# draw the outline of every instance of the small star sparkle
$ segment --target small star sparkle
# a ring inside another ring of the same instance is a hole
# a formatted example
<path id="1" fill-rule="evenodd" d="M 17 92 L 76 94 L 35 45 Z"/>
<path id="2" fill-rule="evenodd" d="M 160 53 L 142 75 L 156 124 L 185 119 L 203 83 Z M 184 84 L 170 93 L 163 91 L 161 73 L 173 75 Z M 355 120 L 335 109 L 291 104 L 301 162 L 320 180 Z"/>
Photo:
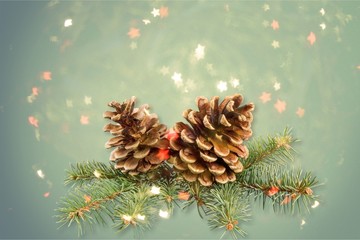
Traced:
<path id="1" fill-rule="evenodd" d="M 279 25 L 278 21 L 274 20 L 273 20 L 271 25 L 273 29 L 274 30 L 275 30 L 279 29 Z"/>
<path id="2" fill-rule="evenodd" d="M 160 9 L 153 8 L 152 12 L 151 13 L 153 16 L 154 17 L 160 16 Z"/>
<path id="3" fill-rule="evenodd" d="M 92 103 L 92 98 L 87 96 L 85 96 L 84 99 L 84 103 L 87 105 L 91 105 Z"/>
<path id="4" fill-rule="evenodd" d="M 82 125 L 86 125 L 89 124 L 89 117 L 85 115 L 81 115 L 80 122 Z"/>
<path id="5" fill-rule="evenodd" d="M 313 45 L 315 42 L 316 41 L 316 37 L 314 33 L 312 32 L 311 31 L 307 38 L 308 42 L 309 40 L 310 45 Z"/>
<path id="6" fill-rule="evenodd" d="M 205 51 L 204 53 L 205 47 L 206 46 L 203 46 L 199 44 L 198 44 L 196 49 L 195 50 L 195 57 L 198 61 L 199 60 L 204 58 Z"/>
<path id="7" fill-rule="evenodd" d="M 261 103 L 265 103 L 271 100 L 271 93 L 266 92 L 262 92 L 262 95 L 258 98 L 263 102 Z"/>
<path id="8" fill-rule="evenodd" d="M 137 28 L 130 28 L 129 32 L 126 34 L 132 39 L 140 37 L 140 30 Z"/>
<path id="9" fill-rule="evenodd" d="M 274 49 L 276 49 L 280 47 L 280 43 L 278 41 L 274 40 L 271 45 L 272 45 Z"/>
<path id="10" fill-rule="evenodd" d="M 178 87 L 180 87 L 182 85 L 183 81 L 181 73 L 174 72 L 174 73 L 171 78 Z"/>
<path id="11" fill-rule="evenodd" d="M 72 19 L 66 19 L 64 22 L 64 27 L 67 27 L 72 26 Z"/>
<path id="12" fill-rule="evenodd" d="M 278 99 L 276 103 L 275 102 L 274 106 L 279 113 L 283 113 L 281 112 L 285 111 L 286 107 L 286 102 L 284 101 L 282 101 Z"/>
<path id="13" fill-rule="evenodd" d="M 299 118 L 300 116 L 300 118 L 304 116 L 305 110 L 303 108 L 299 107 L 296 112 L 296 116 L 297 114 Z"/>
<path id="14" fill-rule="evenodd" d="M 275 91 L 276 91 L 280 90 L 281 86 L 282 85 L 278 82 L 275 82 L 273 88 L 274 86 Z"/>
<path id="15" fill-rule="evenodd" d="M 168 7 L 166 7 L 162 6 L 159 11 L 160 18 L 162 18 L 167 17 L 169 13 L 168 14 L 169 10 L 168 12 Z"/>
<path id="16" fill-rule="evenodd" d="M 217 89 L 221 92 L 223 92 L 227 90 L 228 88 L 227 87 L 227 83 L 224 81 L 219 81 L 217 85 Z"/>
<path id="17" fill-rule="evenodd" d="M 263 9 L 265 12 L 270 10 L 270 8 L 269 4 L 264 4 L 263 7 Z"/>

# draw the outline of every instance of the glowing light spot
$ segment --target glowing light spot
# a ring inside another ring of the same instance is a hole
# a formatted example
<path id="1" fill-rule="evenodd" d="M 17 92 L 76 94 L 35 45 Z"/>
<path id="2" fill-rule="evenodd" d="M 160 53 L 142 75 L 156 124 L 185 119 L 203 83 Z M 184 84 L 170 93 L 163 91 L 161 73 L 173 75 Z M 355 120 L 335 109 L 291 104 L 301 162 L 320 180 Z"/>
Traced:
<path id="1" fill-rule="evenodd" d="M 322 23 L 319 25 L 322 30 L 325 30 L 326 28 L 326 24 L 324 23 Z"/>
<path id="2" fill-rule="evenodd" d="M 42 78 L 43 80 L 47 80 L 48 81 L 52 79 L 51 74 L 53 74 L 49 71 L 44 71 L 42 74 Z"/>
<path id="3" fill-rule="evenodd" d="M 73 107 L 73 103 L 72 100 L 66 99 L 66 105 L 68 108 L 72 108 Z"/>
<path id="4" fill-rule="evenodd" d="M 130 28 L 129 32 L 127 33 L 130 38 L 132 39 L 140 37 L 140 29 L 136 28 Z"/>
<path id="5" fill-rule="evenodd" d="M 301 224 L 300 225 L 302 226 L 306 224 L 306 222 L 303 218 L 301 221 Z"/>
<path id="6" fill-rule="evenodd" d="M 217 89 L 221 92 L 223 92 L 227 90 L 228 88 L 227 87 L 227 83 L 224 81 L 219 81 L 217 85 Z"/>
<path id="7" fill-rule="evenodd" d="M 136 217 L 137 217 L 137 219 L 144 221 L 145 219 L 145 215 L 138 214 Z"/>
<path id="8" fill-rule="evenodd" d="M 198 44 L 196 49 L 195 50 L 195 58 L 198 60 L 200 60 L 204 58 L 205 52 L 205 46 L 203 46 L 199 44 Z"/>
<path id="9" fill-rule="evenodd" d="M 28 122 L 31 123 L 29 124 L 37 128 L 39 127 L 38 123 L 38 119 L 33 116 L 29 116 L 28 118 Z"/>
<path id="10" fill-rule="evenodd" d="M 305 110 L 303 108 L 299 107 L 296 112 L 296 114 L 299 116 L 297 117 L 301 117 L 300 118 L 304 116 Z"/>
<path id="11" fill-rule="evenodd" d="M 135 42 L 131 42 L 130 47 L 130 49 L 135 50 L 133 49 L 137 49 L 137 43 Z"/>
<path id="12" fill-rule="evenodd" d="M 47 192 L 42 195 L 46 198 L 48 198 L 50 196 L 50 192 Z"/>
<path id="13" fill-rule="evenodd" d="M 32 103 L 36 98 L 33 94 L 28 96 L 27 97 L 27 101 L 30 103 Z"/>
<path id="14" fill-rule="evenodd" d="M 145 25 L 147 25 L 151 23 L 152 22 L 148 19 L 144 19 L 142 20 Z"/>
<path id="15" fill-rule="evenodd" d="M 274 40 L 271 45 L 272 45 L 274 49 L 276 49 L 280 47 L 280 45 L 279 41 Z"/>
<path id="16" fill-rule="evenodd" d="M 307 38 L 308 42 L 309 40 L 310 45 L 313 45 L 315 43 L 316 39 L 316 35 L 312 32 L 311 31 Z"/>
<path id="17" fill-rule="evenodd" d="M 168 8 L 169 7 L 166 7 L 162 6 L 159 11 L 159 14 L 161 18 L 167 17 L 169 13 Z"/>
<path id="18" fill-rule="evenodd" d="M 182 86 L 183 82 L 182 76 L 181 73 L 174 72 L 174 73 L 171 78 L 174 82 L 177 87 L 178 87 Z"/>
<path id="19" fill-rule="evenodd" d="M 279 113 L 283 113 L 281 112 L 285 111 L 286 107 L 286 102 L 284 101 L 282 101 L 278 99 L 276 103 L 275 102 L 274 106 Z"/>
<path id="20" fill-rule="evenodd" d="M 87 96 L 85 96 L 84 99 L 84 103 L 87 105 L 91 105 L 92 103 L 92 98 Z"/>
<path id="21" fill-rule="evenodd" d="M 263 7 L 263 9 L 265 12 L 270 10 L 270 8 L 269 4 L 264 4 Z"/>
<path id="22" fill-rule="evenodd" d="M 45 177 L 45 175 L 41 169 L 38 169 L 40 170 L 36 170 L 38 171 L 36 172 L 38 176 L 42 179 L 46 178 Z"/>
<path id="23" fill-rule="evenodd" d="M 82 125 L 86 125 L 89 124 L 89 117 L 85 115 L 81 115 L 80 122 Z"/>
<path id="24" fill-rule="evenodd" d="M 122 218 L 124 221 L 130 222 L 132 219 L 132 217 L 128 215 L 123 215 Z"/>
<path id="25" fill-rule="evenodd" d="M 101 177 L 101 173 L 98 171 L 96 170 L 92 173 L 94 174 L 96 178 L 100 178 Z"/>
<path id="26" fill-rule="evenodd" d="M 160 187 L 152 186 L 151 190 L 149 191 L 153 194 L 160 194 Z"/>
<path id="27" fill-rule="evenodd" d="M 233 78 L 231 78 L 230 83 L 233 88 L 235 88 L 239 86 L 239 79 Z"/>
<path id="28" fill-rule="evenodd" d="M 72 26 L 73 22 L 72 24 L 72 19 L 66 19 L 64 22 L 64 27 L 68 27 Z"/>
<path id="29" fill-rule="evenodd" d="M 325 12 L 324 8 L 321 8 L 320 11 L 319 11 L 322 16 L 324 16 L 326 12 Z"/>
<path id="30" fill-rule="evenodd" d="M 169 212 L 167 211 L 159 210 L 159 216 L 163 218 L 168 218 L 169 216 Z"/>
<path id="31" fill-rule="evenodd" d="M 34 96 L 38 96 L 39 90 L 37 87 L 33 87 L 32 90 L 32 95 Z"/>
<path id="32" fill-rule="evenodd" d="M 280 90 L 281 86 L 282 85 L 278 82 L 275 82 L 273 88 L 274 86 L 275 91 L 276 91 Z"/>
<path id="33" fill-rule="evenodd" d="M 154 17 L 160 16 L 160 9 L 153 8 L 152 12 L 151 13 L 153 16 Z"/>
<path id="34" fill-rule="evenodd" d="M 312 204 L 311 208 L 315 208 L 319 206 L 320 203 L 317 201 L 315 201 L 313 205 Z"/>
<path id="35" fill-rule="evenodd" d="M 258 98 L 263 102 L 261 103 L 265 103 L 271 100 L 271 93 L 266 92 L 262 92 L 262 95 Z"/>
<path id="36" fill-rule="evenodd" d="M 279 25 L 278 21 L 274 20 L 273 21 L 271 25 L 273 29 L 274 30 L 275 30 L 279 29 Z"/>

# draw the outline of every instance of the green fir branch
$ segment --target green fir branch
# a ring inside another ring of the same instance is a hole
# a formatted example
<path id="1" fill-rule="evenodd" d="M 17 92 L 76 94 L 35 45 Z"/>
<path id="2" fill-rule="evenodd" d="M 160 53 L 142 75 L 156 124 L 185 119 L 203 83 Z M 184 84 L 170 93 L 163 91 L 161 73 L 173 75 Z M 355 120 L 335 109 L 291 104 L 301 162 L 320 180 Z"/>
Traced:
<path id="1" fill-rule="evenodd" d="M 317 199 L 317 195 L 313 194 L 313 189 L 319 186 L 318 180 L 309 172 L 303 173 L 302 169 L 297 171 L 291 170 L 281 170 L 276 167 L 262 166 L 264 167 L 259 167 L 255 170 L 249 171 L 239 176 L 237 183 L 246 190 L 248 196 L 252 195 L 255 201 L 259 199 L 265 209 L 266 201 L 271 200 L 275 212 L 282 212 L 294 214 L 296 210 L 300 212 L 305 208 L 309 213 L 309 206 Z"/>
<path id="2" fill-rule="evenodd" d="M 117 178 L 124 175 L 120 172 L 122 171 L 117 170 L 112 166 L 100 162 L 92 161 L 88 161 L 86 162 L 82 162 L 75 165 L 71 165 L 71 169 L 67 170 L 67 175 L 65 181 L 65 186 L 70 184 L 75 185 L 80 185 L 91 182 L 95 180 L 110 179 Z"/>
<path id="3" fill-rule="evenodd" d="M 150 191 L 150 186 L 146 184 L 137 187 L 137 191 L 133 191 L 123 194 L 120 198 L 121 203 L 116 208 L 114 212 L 115 220 L 114 228 L 119 232 L 124 230 L 130 226 L 136 227 L 136 229 L 142 230 L 149 229 L 158 212 L 162 205 L 162 201 L 159 201 L 158 195 L 152 194 Z"/>
<path id="4" fill-rule="evenodd" d="M 71 192 L 66 196 L 62 198 L 58 204 L 60 206 L 55 210 L 60 214 L 57 215 L 58 221 L 62 226 L 67 224 L 69 228 L 74 223 L 76 223 L 78 227 L 78 232 L 81 236 L 85 231 L 84 227 L 86 223 L 91 228 L 94 223 L 101 224 L 106 224 L 106 218 L 113 219 L 113 210 L 118 201 L 120 195 L 133 189 L 133 185 L 129 182 L 125 182 L 115 178 L 93 183 L 95 184 L 84 185 L 80 187 L 73 188 Z"/>
<path id="5" fill-rule="evenodd" d="M 293 161 L 293 156 L 292 154 L 294 151 L 291 145 L 298 141 L 291 136 L 291 129 L 286 128 L 282 134 L 278 134 L 264 138 L 256 138 L 249 142 L 247 146 L 249 151 L 249 155 L 247 159 L 240 158 L 241 161 L 244 167 L 244 171 L 253 167 L 257 167 L 259 165 L 274 165 L 283 166 L 290 161 L 289 160 Z"/>
<path id="6" fill-rule="evenodd" d="M 249 205 L 248 201 L 244 196 L 243 191 L 237 184 L 231 183 L 225 184 L 218 184 L 204 194 L 204 200 L 206 208 L 206 213 L 208 218 L 208 222 L 211 229 L 225 228 L 225 230 L 221 238 L 228 232 L 231 234 L 234 239 L 237 239 L 238 235 L 244 236 L 246 234 L 244 230 L 239 226 L 239 221 L 246 221 L 250 218 L 249 209 Z"/>

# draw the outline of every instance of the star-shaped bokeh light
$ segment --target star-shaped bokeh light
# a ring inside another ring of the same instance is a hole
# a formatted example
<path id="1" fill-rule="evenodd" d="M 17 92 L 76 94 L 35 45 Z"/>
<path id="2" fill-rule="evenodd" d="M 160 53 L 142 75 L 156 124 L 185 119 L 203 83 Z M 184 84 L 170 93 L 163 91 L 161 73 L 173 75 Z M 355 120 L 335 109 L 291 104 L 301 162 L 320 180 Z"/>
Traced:
<path id="1" fill-rule="evenodd" d="M 279 98 L 276 103 L 274 105 L 275 109 L 280 113 L 284 112 L 286 108 L 286 103 L 285 101 L 281 101 Z"/>

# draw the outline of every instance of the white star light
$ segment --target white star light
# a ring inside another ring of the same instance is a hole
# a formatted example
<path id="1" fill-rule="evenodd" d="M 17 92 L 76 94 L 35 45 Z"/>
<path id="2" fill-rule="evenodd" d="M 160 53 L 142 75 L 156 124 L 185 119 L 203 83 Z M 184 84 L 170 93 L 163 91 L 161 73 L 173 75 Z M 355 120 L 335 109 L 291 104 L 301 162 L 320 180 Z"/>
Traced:
<path id="1" fill-rule="evenodd" d="M 322 16 L 326 15 L 325 14 L 325 10 L 322 8 L 321 7 L 320 11 L 319 11 Z"/>
<path id="2" fill-rule="evenodd" d="M 239 86 L 239 79 L 233 78 L 231 78 L 230 83 L 233 88 L 235 88 Z"/>
<path id="3" fill-rule="evenodd" d="M 41 169 L 37 170 L 37 175 L 42 179 L 46 178 L 45 177 L 45 175 Z"/>
<path id="4" fill-rule="evenodd" d="M 195 50 L 195 57 L 198 61 L 199 60 L 204 58 L 205 51 L 204 53 L 205 47 L 206 46 L 203 46 L 199 44 L 198 44 L 196 49 Z"/>
<path id="5" fill-rule="evenodd" d="M 169 216 L 169 212 L 167 211 L 159 210 L 159 216 L 163 218 L 168 218 Z"/>
<path id="6" fill-rule="evenodd" d="M 92 98 L 87 96 L 85 96 L 84 99 L 84 103 L 87 105 L 91 105 L 92 103 Z"/>
<path id="7" fill-rule="evenodd" d="M 320 203 L 317 201 L 315 201 L 313 205 L 310 207 L 314 208 L 318 207 Z"/>
<path id="8" fill-rule="evenodd" d="M 279 42 L 274 40 L 271 45 L 272 45 L 274 49 L 281 47 L 280 46 Z"/>
<path id="9" fill-rule="evenodd" d="M 282 85 L 278 82 L 275 82 L 274 87 L 275 91 L 276 91 L 280 90 L 281 86 Z"/>
<path id="10" fill-rule="evenodd" d="M 144 19 L 142 20 L 145 25 L 150 24 L 152 22 L 148 19 Z"/>
<path id="11" fill-rule="evenodd" d="M 270 10 L 270 6 L 268 4 L 264 4 L 263 7 L 263 9 L 266 13 L 266 11 Z"/>
<path id="12" fill-rule="evenodd" d="M 144 221 L 145 219 L 145 215 L 138 214 L 137 217 L 137 219 Z"/>
<path id="13" fill-rule="evenodd" d="M 152 186 L 151 190 L 149 191 L 153 194 L 160 194 L 160 187 Z"/>
<path id="14" fill-rule="evenodd" d="M 324 29 L 325 31 L 326 25 L 325 23 L 322 23 L 319 25 L 323 31 Z"/>
<path id="15" fill-rule="evenodd" d="M 97 170 L 96 169 L 93 173 L 96 178 L 100 178 L 101 177 L 101 173 Z"/>
<path id="16" fill-rule="evenodd" d="M 69 108 L 72 108 L 73 107 L 73 103 L 72 100 L 68 100 L 67 98 L 66 102 L 66 106 Z"/>
<path id="17" fill-rule="evenodd" d="M 217 89 L 221 92 L 223 92 L 227 90 L 227 83 L 224 81 L 219 81 L 217 85 Z"/>
<path id="18" fill-rule="evenodd" d="M 160 9 L 153 8 L 152 12 L 150 13 L 155 17 L 160 16 Z"/>
<path id="19" fill-rule="evenodd" d="M 181 73 L 174 72 L 174 73 L 171 78 L 174 82 L 177 87 L 180 87 L 183 83 L 183 81 Z"/>
<path id="20" fill-rule="evenodd" d="M 72 19 L 66 19 L 64 23 L 64 27 L 67 27 L 72 26 Z"/>

